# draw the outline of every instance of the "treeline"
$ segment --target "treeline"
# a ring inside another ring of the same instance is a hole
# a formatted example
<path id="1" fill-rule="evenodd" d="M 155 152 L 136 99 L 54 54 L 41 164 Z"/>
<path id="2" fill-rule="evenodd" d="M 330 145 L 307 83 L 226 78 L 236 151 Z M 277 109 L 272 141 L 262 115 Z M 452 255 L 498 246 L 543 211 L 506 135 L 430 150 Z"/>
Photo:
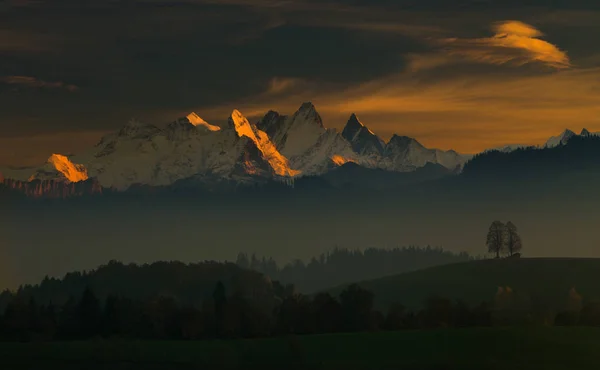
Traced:
<path id="1" fill-rule="evenodd" d="M 50 304 L 40 305 L 33 299 L 26 301 L 15 295 L 0 317 L 0 341 L 79 340 L 94 338 L 163 339 L 181 340 L 246 338 L 325 333 L 420 329 L 447 327 L 481 327 L 497 325 L 589 325 L 600 326 L 600 301 L 582 303 L 582 299 L 574 289 L 569 293 L 566 311 L 549 316 L 547 311 L 507 288 L 501 288 L 491 302 L 471 307 L 463 303 L 437 297 L 428 298 L 420 311 L 408 311 L 400 304 L 392 305 L 385 314 L 374 309 L 374 295 L 356 284 L 348 286 L 337 298 L 327 293 L 320 293 L 312 297 L 294 293 L 277 284 L 281 300 L 272 311 L 262 309 L 252 300 L 235 293 L 229 295 L 223 283 L 217 282 L 211 298 L 198 305 L 179 304 L 172 298 L 165 297 L 143 301 L 110 295 L 102 302 L 91 289 L 86 289 L 79 300 L 71 299 L 61 307 Z"/>
<path id="2" fill-rule="evenodd" d="M 480 177 L 490 180 L 494 179 L 515 180 L 521 181 L 525 178 L 531 178 L 543 175 L 554 175 L 558 173 L 597 169 L 600 162 L 600 136 L 573 136 L 566 144 L 551 148 L 540 149 L 532 147 L 518 149 L 509 153 L 497 151 L 487 151 L 476 155 L 469 161 L 465 165 L 462 172 L 462 177 Z"/>
<path id="3" fill-rule="evenodd" d="M 189 305 L 196 305 L 211 297 L 215 284 L 221 280 L 230 292 L 241 292 L 267 304 L 274 304 L 275 296 L 273 285 L 263 274 L 249 270 L 244 270 L 232 263 L 221 263 L 213 261 L 186 264 L 181 262 L 159 262 L 138 265 L 133 263 L 125 264 L 114 260 L 93 270 L 67 273 L 62 279 L 46 277 L 39 284 L 22 286 L 14 292 L 6 291 L 0 294 L 0 312 L 15 296 L 26 302 L 32 299 L 39 304 L 46 305 L 51 304 L 61 307 L 71 299 L 79 300 L 86 288 L 91 288 L 100 300 L 105 300 L 110 294 L 138 301 L 147 301 L 161 297 L 173 298 L 178 304 Z"/>
<path id="4" fill-rule="evenodd" d="M 238 253 L 236 264 L 240 267 L 260 272 L 275 280 L 288 284 L 293 284 L 300 292 L 315 292 L 320 290 L 353 282 L 379 278 L 390 275 L 446 264 L 469 261 L 475 259 L 464 252 L 455 253 L 438 248 L 424 247 L 408 247 L 389 249 L 370 248 L 363 251 L 339 248 L 312 258 L 307 262 L 297 260 L 280 267 L 273 258 L 258 257 L 254 254 Z"/>

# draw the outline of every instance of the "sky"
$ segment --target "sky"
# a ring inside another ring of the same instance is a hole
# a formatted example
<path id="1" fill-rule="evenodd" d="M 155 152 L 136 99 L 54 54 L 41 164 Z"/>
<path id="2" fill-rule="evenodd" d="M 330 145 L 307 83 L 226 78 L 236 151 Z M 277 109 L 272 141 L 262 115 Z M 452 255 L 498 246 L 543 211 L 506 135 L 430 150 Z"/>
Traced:
<path id="1" fill-rule="evenodd" d="M 210 123 L 222 124 L 234 108 L 256 121 L 270 109 L 291 115 L 304 101 L 313 101 L 327 126 L 341 129 L 352 112 L 385 140 L 395 133 L 415 137 L 426 146 L 471 153 L 506 144 L 538 144 L 566 129 L 600 131 L 600 42 L 600 3 L 596 0 L 265 0 L 0 0 L 0 163 L 17 166 L 42 164 L 52 153 L 73 154 L 95 144 L 102 135 L 118 129 L 132 117 L 154 124 L 166 123 L 194 111 Z"/>

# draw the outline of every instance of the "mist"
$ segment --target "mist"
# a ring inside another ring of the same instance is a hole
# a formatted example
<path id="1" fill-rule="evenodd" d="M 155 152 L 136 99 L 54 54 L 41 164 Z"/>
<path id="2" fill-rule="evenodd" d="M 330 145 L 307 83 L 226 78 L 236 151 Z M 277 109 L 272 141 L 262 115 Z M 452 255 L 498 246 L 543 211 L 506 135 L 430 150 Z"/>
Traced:
<path id="1" fill-rule="evenodd" d="M 177 260 L 185 262 L 208 260 L 234 260 L 240 251 L 273 257 L 280 264 L 296 259 L 306 259 L 337 247 L 356 249 L 430 245 L 457 252 L 465 251 L 473 255 L 485 255 L 485 236 L 490 223 L 495 220 L 509 220 L 517 225 L 524 241 L 524 255 L 530 257 L 600 257 L 600 235 L 595 228 L 600 219 L 590 200 L 593 193 L 572 192 L 568 189 L 552 189 L 551 193 L 523 191 L 516 192 L 509 187 L 502 191 L 486 191 L 473 184 L 466 186 L 455 183 L 456 191 L 436 192 L 436 187 L 369 192 L 352 189 L 321 192 L 301 191 L 270 195 L 262 192 L 196 197 L 143 197 L 121 198 L 103 197 L 65 201 L 28 201 L 15 203 L 2 209 L 0 288 L 14 288 L 21 284 L 38 282 L 46 276 L 59 277 L 70 271 L 92 269 L 113 259 L 125 262 L 148 263 L 160 260 Z"/>

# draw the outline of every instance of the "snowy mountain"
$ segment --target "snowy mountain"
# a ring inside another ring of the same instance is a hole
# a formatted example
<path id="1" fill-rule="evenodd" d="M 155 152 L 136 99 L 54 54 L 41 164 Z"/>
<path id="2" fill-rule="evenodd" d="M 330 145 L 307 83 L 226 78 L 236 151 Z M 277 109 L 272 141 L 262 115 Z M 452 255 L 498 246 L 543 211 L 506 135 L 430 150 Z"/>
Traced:
<path id="1" fill-rule="evenodd" d="M 291 117 L 285 116 L 281 116 L 276 112 L 271 111 L 261 120 L 257 124 L 258 129 L 265 131 L 282 154 L 289 158 L 304 154 L 308 150 L 317 142 L 320 136 L 326 132 L 322 119 L 311 102 L 303 104 Z"/>
<path id="2" fill-rule="evenodd" d="M 573 130 L 566 129 L 559 135 L 550 137 L 543 145 L 534 146 L 536 145 L 515 144 L 511 144 L 493 148 L 487 149 L 483 152 L 494 151 L 498 151 L 508 153 L 514 151 L 518 149 L 535 148 L 541 149 L 546 148 L 551 148 L 566 144 L 571 138 L 578 136 L 588 137 L 589 136 L 600 136 L 600 132 L 591 132 L 585 128 L 583 128 L 579 135 L 572 131 Z"/>
<path id="3" fill-rule="evenodd" d="M 562 144 L 566 144 L 569 140 L 571 138 L 576 135 L 574 132 L 568 129 L 566 129 L 559 135 L 550 137 L 544 145 L 545 148 L 550 148 L 555 147 Z"/>
<path id="4" fill-rule="evenodd" d="M 209 131 L 219 131 L 222 129 L 218 126 L 209 124 L 205 121 L 194 112 L 193 112 L 186 116 L 186 117 L 191 124 L 197 127 L 201 127 Z"/>
<path id="5" fill-rule="evenodd" d="M 103 187 L 124 190 L 134 185 L 165 186 L 186 180 L 186 184 L 224 181 L 236 183 L 253 183 L 260 179 L 290 182 L 294 177 L 320 175 L 349 162 L 368 168 L 402 172 L 413 171 L 430 163 L 442 165 L 451 171 L 461 166 L 469 157 L 454 152 L 426 148 L 412 138 L 394 135 L 387 144 L 361 122 L 355 114 L 350 117 L 342 133 L 325 127 L 321 117 L 312 103 L 306 102 L 292 116 L 285 116 L 271 110 L 256 124 L 252 124 L 237 109 L 232 112 L 225 126 L 211 125 L 194 112 L 161 128 L 132 119 L 118 131 L 104 136 L 91 150 L 72 156 L 53 154 L 44 165 L 37 168 L 13 170 L 0 170 L 6 178 L 23 181 L 37 180 L 73 183 L 93 179 Z"/>
<path id="6" fill-rule="evenodd" d="M 335 129 L 326 129 L 323 125 L 322 120 L 312 103 L 304 103 L 292 117 L 284 116 L 271 110 L 257 123 L 257 127 L 266 132 L 282 154 L 289 158 L 292 167 L 300 170 L 304 174 L 322 174 L 333 168 L 349 162 L 357 163 L 366 168 L 377 168 L 393 171 L 411 171 L 424 166 L 428 163 L 440 164 L 449 169 L 453 170 L 466 162 L 470 157 L 451 151 L 444 151 L 426 148 L 412 138 L 406 138 L 414 142 L 406 148 L 397 147 L 395 137 L 387 144 L 359 120 L 356 114 L 352 114 L 340 135 Z"/>
<path id="7" fill-rule="evenodd" d="M 352 114 L 347 123 L 342 133 L 342 135 L 347 141 L 351 143 L 353 150 L 360 155 L 373 156 L 380 156 L 384 153 L 385 142 L 363 124 L 354 113 Z"/>
<path id="8" fill-rule="evenodd" d="M 78 182 L 88 180 L 87 170 L 84 165 L 71 162 L 67 157 L 59 154 L 51 155 L 46 164 L 37 170 L 28 180 L 54 180 L 59 179 L 65 182 Z"/>
<path id="9" fill-rule="evenodd" d="M 587 137 L 590 136 L 596 136 L 600 135 L 600 132 L 591 132 L 585 128 L 583 128 L 579 135 L 569 129 L 565 129 L 560 135 L 550 137 L 544 145 L 543 148 L 550 148 L 566 144 L 572 137 L 579 136 Z"/>
<path id="10" fill-rule="evenodd" d="M 506 145 L 487 149 L 483 152 L 495 151 L 499 151 L 502 152 L 507 153 L 520 149 L 524 149 L 532 146 L 529 145 L 521 144 L 510 144 Z"/>
<path id="11" fill-rule="evenodd" d="M 334 129 L 328 129 L 324 127 L 322 120 L 315 107 L 312 103 L 308 102 L 303 104 L 292 116 L 283 116 L 276 112 L 270 110 L 257 124 L 257 128 L 264 131 L 282 154 L 288 158 L 292 167 L 305 175 L 318 175 L 326 172 L 330 169 L 348 162 L 360 162 L 360 156 L 352 150 L 350 143 L 346 140 Z"/>
<path id="12" fill-rule="evenodd" d="M 208 175 L 214 178 L 232 179 L 241 182 L 250 181 L 253 176 L 271 178 L 279 176 L 295 176 L 298 172 L 290 169 L 287 160 L 278 152 L 265 133 L 257 129 L 244 118 L 239 111 L 234 111 L 229 118 L 228 127 L 222 129 L 207 123 L 195 114 L 177 120 L 169 124 L 163 129 L 134 120 L 130 121 L 117 132 L 104 136 L 96 146 L 87 152 L 69 158 L 59 155 L 52 155 L 47 164 L 30 172 L 27 178 L 44 180 L 64 178 L 74 182 L 90 178 L 96 178 L 102 186 L 123 190 L 134 184 L 143 184 L 155 186 L 169 185 L 178 180 L 199 175 Z M 22 169 L 19 173 L 22 181 L 27 171 Z"/>
<path id="13" fill-rule="evenodd" d="M 391 171 L 413 171 L 418 168 L 423 167 L 428 163 L 439 164 L 451 170 L 459 169 L 469 157 L 458 153 L 452 150 L 448 151 L 444 151 L 437 149 L 429 149 L 425 147 L 412 137 L 393 135 L 389 142 L 385 146 L 382 160 L 379 167 Z"/>

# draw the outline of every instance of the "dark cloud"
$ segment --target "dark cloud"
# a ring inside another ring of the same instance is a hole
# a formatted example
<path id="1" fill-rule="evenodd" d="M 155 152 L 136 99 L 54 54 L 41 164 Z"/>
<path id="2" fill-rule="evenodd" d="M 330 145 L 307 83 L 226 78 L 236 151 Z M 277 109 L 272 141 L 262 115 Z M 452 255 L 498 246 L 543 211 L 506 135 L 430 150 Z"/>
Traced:
<path id="1" fill-rule="evenodd" d="M 357 97 L 365 85 L 364 93 L 379 96 L 381 91 L 396 91 L 384 81 L 397 81 L 395 76 L 411 74 L 411 81 L 432 91 L 432 84 L 450 81 L 475 75 L 484 80 L 500 75 L 515 78 L 536 76 L 541 72 L 531 66 L 510 68 L 482 65 L 481 60 L 511 58 L 517 65 L 540 56 L 540 47 L 555 46 L 546 64 L 561 63 L 559 52 L 565 52 L 573 68 L 591 68 L 600 64 L 600 49 L 589 42 L 600 35 L 600 3 L 596 1 L 558 0 L 549 5 L 546 0 L 465 0 L 454 2 L 443 0 L 340 0 L 336 1 L 298 0 L 167 0 L 123 1 L 41 0 L 37 1 L 3 1 L 0 10 L 0 70 L 3 76 L 32 76 L 0 88 L 0 129 L 5 137 L 23 137 L 34 134 L 53 138 L 59 133 L 103 132 L 115 129 L 133 116 L 156 123 L 164 122 L 195 109 L 209 121 L 221 120 L 234 108 L 243 108 L 258 116 L 263 109 L 292 110 L 304 100 L 322 100 L 331 117 L 342 117 L 350 107 L 342 109 L 334 97 L 342 97 L 363 107 L 369 96 Z M 544 34 L 516 40 L 508 46 L 499 44 L 490 28 L 495 22 L 519 20 Z M 454 56 L 448 55 L 439 40 L 457 39 L 453 45 Z M 372 127 L 387 132 L 392 130 L 390 123 L 373 122 Z M 405 106 L 386 99 L 373 107 Z M 391 123 L 398 114 L 397 109 L 387 120 L 379 113 L 376 119 Z M 469 93 L 464 87 L 457 87 L 454 94 Z M 418 115 L 410 115 L 410 119 L 430 121 Z M 429 131 L 412 129 L 408 131 L 430 135 Z M 57 141 L 55 151 L 60 152 L 64 143 Z M 68 86 L 78 86 L 77 93 L 70 93 Z M 526 48 L 519 43 L 524 40 L 530 43 Z"/>
<path id="2" fill-rule="evenodd" d="M 32 88 L 37 89 L 62 89 L 66 90 L 70 92 L 74 92 L 78 90 L 78 87 L 74 85 L 65 83 L 60 81 L 52 82 L 37 79 L 37 78 L 29 76 L 6 76 L 4 77 L 0 77 L 0 83 L 3 83 L 7 85 L 14 86 L 18 89 L 20 87 Z"/>

